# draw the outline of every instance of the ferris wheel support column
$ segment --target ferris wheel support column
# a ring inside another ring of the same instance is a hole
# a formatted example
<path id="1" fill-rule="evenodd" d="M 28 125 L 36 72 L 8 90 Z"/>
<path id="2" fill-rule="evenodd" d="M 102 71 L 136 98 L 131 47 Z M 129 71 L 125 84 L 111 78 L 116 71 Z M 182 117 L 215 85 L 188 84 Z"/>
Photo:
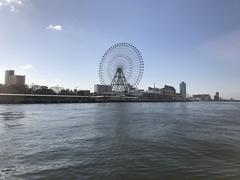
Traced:
<path id="1" fill-rule="evenodd" d="M 120 68 L 118 68 L 113 79 L 111 83 L 112 90 L 118 92 L 128 92 L 128 88 L 129 89 L 127 81 L 125 77 L 122 69 Z"/>

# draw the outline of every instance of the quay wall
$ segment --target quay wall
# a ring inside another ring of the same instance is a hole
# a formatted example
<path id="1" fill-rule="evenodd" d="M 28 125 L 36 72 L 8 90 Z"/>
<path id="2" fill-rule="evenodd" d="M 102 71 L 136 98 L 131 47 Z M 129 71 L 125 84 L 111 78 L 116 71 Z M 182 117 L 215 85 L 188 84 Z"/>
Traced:
<path id="1" fill-rule="evenodd" d="M 0 94 L 0 104 L 33 104 L 44 103 L 42 104 L 49 103 L 96 103 L 117 102 L 173 102 L 173 100 L 167 99 L 151 99 L 143 98 L 145 99 L 139 98 L 120 97 L 112 96 L 113 97 L 105 96 L 77 96 L 57 95 L 45 95 L 25 94 Z"/>
<path id="2" fill-rule="evenodd" d="M 94 100 L 94 99 L 87 96 L 66 96 L 48 95 L 29 95 L 23 94 L 25 95 L 17 94 L 19 95 L 13 94 L 0 94 L 0 104 L 22 104 L 47 103 L 76 103 L 93 102 Z"/>

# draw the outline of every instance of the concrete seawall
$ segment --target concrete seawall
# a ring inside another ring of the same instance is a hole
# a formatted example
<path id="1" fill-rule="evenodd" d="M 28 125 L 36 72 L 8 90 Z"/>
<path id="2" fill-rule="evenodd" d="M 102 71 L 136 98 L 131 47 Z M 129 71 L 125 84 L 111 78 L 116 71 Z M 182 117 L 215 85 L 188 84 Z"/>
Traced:
<path id="1" fill-rule="evenodd" d="M 94 102 L 96 101 L 95 98 L 90 97 L 86 96 L 71 96 L 53 95 L 44 95 L 26 94 L 0 94 L 0 104 L 23 104 L 42 103 L 75 103 Z"/>
<path id="2" fill-rule="evenodd" d="M 111 96 L 113 97 L 105 96 L 78 96 L 58 95 L 46 95 L 26 94 L 0 94 L 0 104 L 33 104 L 44 103 L 42 104 L 49 103 L 96 103 L 117 102 L 174 102 L 171 100 L 165 99 L 144 99 L 133 97 L 121 97 Z"/>

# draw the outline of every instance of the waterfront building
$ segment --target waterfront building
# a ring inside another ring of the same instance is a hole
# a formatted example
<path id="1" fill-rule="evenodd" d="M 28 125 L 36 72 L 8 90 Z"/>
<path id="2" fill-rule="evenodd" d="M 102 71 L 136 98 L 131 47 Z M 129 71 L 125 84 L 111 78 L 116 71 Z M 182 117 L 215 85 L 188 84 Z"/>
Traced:
<path id="1" fill-rule="evenodd" d="M 171 86 L 165 85 L 164 88 L 159 89 L 161 88 L 152 87 L 154 88 L 150 87 L 149 86 L 148 91 L 144 92 L 143 96 L 150 99 L 160 99 L 164 101 L 175 101 L 176 97 L 176 92 L 175 88 Z"/>
<path id="2" fill-rule="evenodd" d="M 25 86 L 25 76 L 17 75 L 14 74 L 14 70 L 9 70 L 5 71 L 5 86 L 16 86 L 20 87 Z"/>
<path id="3" fill-rule="evenodd" d="M 191 98 L 195 101 L 211 101 L 211 96 L 208 94 L 196 94 L 198 95 L 193 95 L 193 98 Z"/>
<path id="4" fill-rule="evenodd" d="M 112 88 L 111 85 L 103 85 L 97 84 L 95 85 L 94 86 L 94 93 L 97 95 L 103 95 L 107 93 L 111 93 L 112 92 Z"/>
<path id="5" fill-rule="evenodd" d="M 90 90 L 78 90 L 77 93 L 77 95 L 82 96 L 90 96 Z"/>
<path id="6" fill-rule="evenodd" d="M 185 82 L 181 82 L 183 83 L 180 83 L 180 94 L 182 95 L 183 99 L 186 99 L 187 97 L 186 87 L 186 83 Z"/>
<path id="7" fill-rule="evenodd" d="M 150 99 L 161 99 L 160 88 L 156 88 L 154 83 L 154 87 L 148 87 L 148 90 L 143 92 L 142 95 L 143 98 Z"/>
<path id="8" fill-rule="evenodd" d="M 176 89 L 175 88 L 171 86 L 165 85 L 164 88 L 160 89 L 160 94 L 161 94 L 165 96 L 175 97 L 176 95 Z"/>
<path id="9" fill-rule="evenodd" d="M 39 85 L 31 85 L 32 92 L 33 91 L 35 91 L 41 89 L 41 86 Z"/>
<path id="10" fill-rule="evenodd" d="M 144 91 L 143 89 L 139 89 L 135 88 L 136 89 L 129 89 L 128 96 L 133 96 L 138 97 L 143 95 Z"/>
<path id="11" fill-rule="evenodd" d="M 214 97 L 214 101 L 219 101 L 220 99 L 219 92 L 216 92 L 215 96 Z"/>
<path id="12" fill-rule="evenodd" d="M 55 86 L 50 88 L 52 90 L 57 94 L 61 92 L 61 91 L 65 89 L 63 87 Z"/>
<path id="13" fill-rule="evenodd" d="M 160 91 L 160 89 L 155 87 L 151 88 L 153 87 L 148 87 L 148 91 L 152 91 L 157 92 L 155 91 Z"/>
<path id="14" fill-rule="evenodd" d="M 158 92 L 160 91 L 146 91 L 142 93 L 142 97 L 148 99 L 159 99 L 157 100 L 163 99 L 163 96 Z"/>
<path id="15" fill-rule="evenodd" d="M 175 100 L 178 101 L 186 101 L 187 99 L 185 97 L 184 99 L 181 93 L 176 93 Z"/>

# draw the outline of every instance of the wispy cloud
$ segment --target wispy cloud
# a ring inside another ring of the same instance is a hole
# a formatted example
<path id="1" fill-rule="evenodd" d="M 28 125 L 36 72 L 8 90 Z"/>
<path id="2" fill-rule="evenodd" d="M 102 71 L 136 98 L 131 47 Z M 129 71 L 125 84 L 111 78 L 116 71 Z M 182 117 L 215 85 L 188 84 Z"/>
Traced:
<path id="1" fill-rule="evenodd" d="M 23 70 L 32 69 L 33 67 L 33 65 L 29 64 L 25 64 L 27 65 L 22 65 L 18 67 Z"/>
<path id="2" fill-rule="evenodd" d="M 50 25 L 46 27 L 47 30 L 60 31 L 64 30 L 63 29 L 62 25 Z"/>
<path id="3" fill-rule="evenodd" d="M 23 4 L 24 0 L 0 0 L 0 7 L 5 7 L 10 8 L 8 9 L 12 12 L 15 12 L 16 8 L 16 6 L 21 6 Z"/>

